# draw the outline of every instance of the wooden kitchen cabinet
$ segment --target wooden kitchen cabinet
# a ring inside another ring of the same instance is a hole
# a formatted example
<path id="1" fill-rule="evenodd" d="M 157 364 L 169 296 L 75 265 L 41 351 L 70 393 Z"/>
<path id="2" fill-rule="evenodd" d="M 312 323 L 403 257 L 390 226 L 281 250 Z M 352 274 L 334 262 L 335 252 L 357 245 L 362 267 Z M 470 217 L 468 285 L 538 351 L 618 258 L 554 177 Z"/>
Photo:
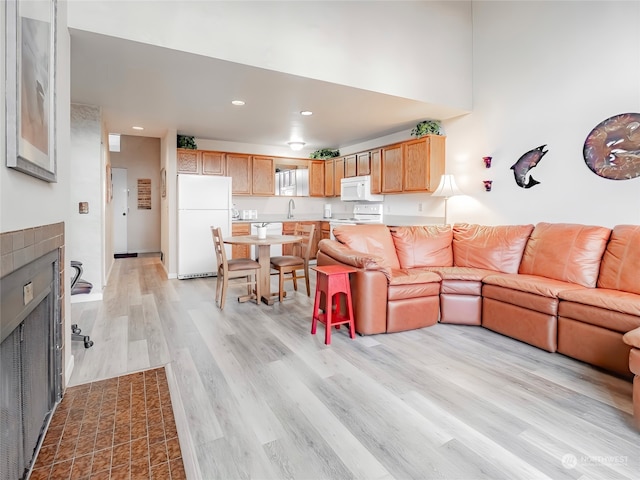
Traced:
<path id="1" fill-rule="evenodd" d="M 325 160 L 324 167 L 324 197 L 333 197 L 335 194 L 335 183 L 334 179 L 335 165 L 335 159 L 329 159 Z"/>
<path id="2" fill-rule="evenodd" d="M 382 149 L 377 149 L 369 152 L 370 164 L 371 188 L 371 193 L 376 194 L 380 194 L 382 191 L 381 166 Z"/>
<path id="3" fill-rule="evenodd" d="M 226 175 L 232 177 L 232 194 L 237 195 L 250 195 L 252 192 L 251 186 L 252 180 L 252 167 L 251 156 L 246 154 L 226 153 Z"/>
<path id="4" fill-rule="evenodd" d="M 356 164 L 357 170 L 357 176 L 370 175 L 371 170 L 370 167 L 370 152 L 363 152 L 357 154 L 357 166 Z"/>
<path id="5" fill-rule="evenodd" d="M 394 145 L 386 146 L 381 149 L 381 193 L 398 193 L 402 192 L 403 186 L 403 144 L 399 143 Z"/>
<path id="6" fill-rule="evenodd" d="M 334 193 L 336 197 L 341 197 L 341 181 L 344 176 L 344 158 L 336 158 L 334 164 Z"/>
<path id="7" fill-rule="evenodd" d="M 324 197 L 324 167 L 325 161 L 321 160 L 314 160 L 310 162 L 309 183 L 309 193 L 310 197 Z"/>
<path id="8" fill-rule="evenodd" d="M 320 238 L 323 239 L 330 239 L 330 222 L 322 221 L 321 224 L 321 234 Z"/>
<path id="9" fill-rule="evenodd" d="M 274 196 L 275 192 L 275 175 L 274 158 L 270 157 L 254 156 L 252 159 L 252 194 L 255 195 Z"/>
<path id="10" fill-rule="evenodd" d="M 201 170 L 202 152 L 198 150 L 190 149 L 177 149 L 177 173 L 199 174 Z"/>
<path id="11" fill-rule="evenodd" d="M 432 192 L 436 189 L 442 174 L 444 174 L 445 164 L 445 137 L 437 135 L 427 135 L 418 139 L 406 142 L 404 144 L 403 192 Z"/>
<path id="12" fill-rule="evenodd" d="M 201 151 L 202 165 L 202 171 L 203 175 L 213 175 L 224 176 L 226 171 L 225 161 L 226 157 L 225 153 L 221 152 L 207 151 Z"/>
<path id="13" fill-rule="evenodd" d="M 250 245 L 232 245 L 231 247 L 232 251 L 231 258 L 235 259 L 240 258 L 250 258 Z M 232 236 L 250 235 L 250 223 L 233 223 L 232 226 Z"/>
<path id="14" fill-rule="evenodd" d="M 354 153 L 353 155 L 349 155 L 344 157 L 344 174 L 345 178 L 353 177 L 357 175 L 357 157 Z"/>

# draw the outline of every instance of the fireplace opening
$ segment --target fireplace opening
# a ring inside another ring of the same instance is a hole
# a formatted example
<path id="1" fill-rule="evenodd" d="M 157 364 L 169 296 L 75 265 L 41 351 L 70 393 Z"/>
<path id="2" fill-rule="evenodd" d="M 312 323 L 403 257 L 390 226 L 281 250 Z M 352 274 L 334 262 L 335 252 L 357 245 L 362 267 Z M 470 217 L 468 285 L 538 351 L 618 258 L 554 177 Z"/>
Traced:
<path id="1" fill-rule="evenodd" d="M 1 310 L 0 315 L 0 480 L 13 480 L 27 477 L 56 403 L 60 400 L 62 392 L 62 356 L 61 347 L 62 333 L 59 300 L 59 272 L 58 253 L 56 249 L 0 279 Z"/>

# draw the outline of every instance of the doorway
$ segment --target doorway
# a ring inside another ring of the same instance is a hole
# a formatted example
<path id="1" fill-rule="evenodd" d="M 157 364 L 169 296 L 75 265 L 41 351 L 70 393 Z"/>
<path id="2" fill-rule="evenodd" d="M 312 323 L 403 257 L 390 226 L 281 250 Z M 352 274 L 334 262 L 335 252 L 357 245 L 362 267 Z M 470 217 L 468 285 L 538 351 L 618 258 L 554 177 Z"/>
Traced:
<path id="1" fill-rule="evenodd" d="M 128 245 L 127 238 L 129 207 L 128 203 L 129 199 L 129 190 L 127 184 L 127 168 L 112 168 L 113 194 L 113 235 L 114 255 L 128 255 Z"/>

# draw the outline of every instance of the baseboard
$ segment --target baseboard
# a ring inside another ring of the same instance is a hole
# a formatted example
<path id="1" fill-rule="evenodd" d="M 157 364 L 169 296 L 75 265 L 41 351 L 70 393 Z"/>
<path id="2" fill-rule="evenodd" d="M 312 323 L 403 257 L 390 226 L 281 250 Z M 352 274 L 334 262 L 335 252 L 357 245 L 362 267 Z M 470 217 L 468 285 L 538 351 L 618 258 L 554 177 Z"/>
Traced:
<path id="1" fill-rule="evenodd" d="M 82 294 L 74 295 L 70 296 L 70 303 L 74 304 L 75 303 L 80 303 L 96 301 L 103 301 L 103 293 L 92 293 L 90 294 Z"/>
<path id="2" fill-rule="evenodd" d="M 114 254 L 114 258 L 134 258 L 138 256 L 138 253 L 117 253 L 119 254 Z"/>
<path id="3" fill-rule="evenodd" d="M 74 367 L 75 361 L 74 354 L 70 355 L 70 356 L 68 364 L 66 365 L 65 374 L 65 383 L 64 387 L 66 388 L 66 387 L 69 383 Z"/>

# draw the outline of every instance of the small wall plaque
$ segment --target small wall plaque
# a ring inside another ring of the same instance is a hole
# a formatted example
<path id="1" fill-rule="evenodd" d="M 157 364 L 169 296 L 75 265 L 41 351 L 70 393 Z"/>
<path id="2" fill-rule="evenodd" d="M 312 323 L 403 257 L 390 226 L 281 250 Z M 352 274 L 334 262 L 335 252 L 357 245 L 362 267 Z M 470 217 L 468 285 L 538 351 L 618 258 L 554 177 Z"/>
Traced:
<path id="1" fill-rule="evenodd" d="M 88 202 L 79 202 L 79 214 L 88 214 L 89 212 L 89 206 Z"/>
<path id="2" fill-rule="evenodd" d="M 137 179 L 138 201 L 138 209 L 151 209 L 151 179 Z"/>

